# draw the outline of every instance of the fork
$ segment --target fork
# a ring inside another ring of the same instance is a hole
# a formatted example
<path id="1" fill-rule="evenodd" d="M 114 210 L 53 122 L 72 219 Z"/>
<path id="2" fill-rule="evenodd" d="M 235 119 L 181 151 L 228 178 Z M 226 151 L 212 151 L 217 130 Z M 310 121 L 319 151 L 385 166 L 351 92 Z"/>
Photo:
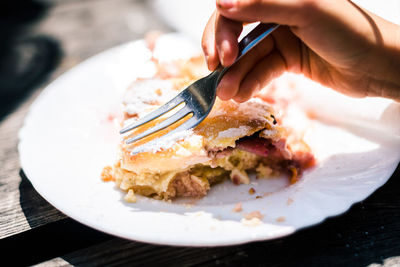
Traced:
<path id="1" fill-rule="evenodd" d="M 145 151 L 144 146 L 152 145 L 156 143 L 168 138 L 181 131 L 192 129 L 205 119 L 213 107 L 216 97 L 216 88 L 225 73 L 249 51 L 267 36 L 280 26 L 277 24 L 266 24 L 260 23 L 239 42 L 239 53 L 234 63 L 229 67 L 222 67 L 221 65 L 207 76 L 200 79 L 188 86 L 185 90 L 181 91 L 178 95 L 156 110 L 146 115 L 137 121 L 123 128 L 120 132 L 120 134 L 126 133 L 159 117 L 175 108 L 183 103 L 186 104 L 181 109 L 161 122 L 141 133 L 125 140 L 125 144 L 130 144 L 166 128 L 186 117 L 187 115 L 192 114 L 192 117 L 173 130 L 158 138 L 136 147 L 131 152 L 132 155 Z"/>

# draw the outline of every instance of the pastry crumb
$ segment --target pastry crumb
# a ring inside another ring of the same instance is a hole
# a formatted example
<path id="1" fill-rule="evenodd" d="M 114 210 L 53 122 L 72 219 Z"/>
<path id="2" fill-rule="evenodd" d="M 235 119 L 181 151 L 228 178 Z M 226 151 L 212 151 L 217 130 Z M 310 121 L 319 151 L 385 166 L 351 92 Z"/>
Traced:
<path id="1" fill-rule="evenodd" d="M 155 90 L 155 93 L 159 96 L 163 95 L 162 94 L 162 92 L 160 88 L 159 88 Z"/>
<path id="2" fill-rule="evenodd" d="M 292 198 L 288 198 L 286 203 L 287 205 L 291 205 L 294 201 Z"/>
<path id="3" fill-rule="evenodd" d="M 285 222 L 286 220 L 287 219 L 283 216 L 279 216 L 281 217 L 276 218 L 276 222 Z"/>
<path id="4" fill-rule="evenodd" d="M 254 218 L 257 218 L 261 220 L 263 217 L 263 215 L 258 211 L 255 211 L 248 213 L 244 215 L 244 218 L 248 220 L 250 220 Z"/>
<path id="5" fill-rule="evenodd" d="M 104 167 L 101 173 L 101 179 L 106 182 L 111 181 L 115 180 L 114 179 L 113 172 L 113 170 L 111 166 L 107 166 L 105 167 Z"/>
<path id="6" fill-rule="evenodd" d="M 232 211 L 235 212 L 241 212 L 243 210 L 242 205 L 242 204 L 243 203 L 239 202 L 237 203 L 236 203 Z"/>
<path id="7" fill-rule="evenodd" d="M 124 200 L 127 202 L 132 203 L 136 203 L 137 199 L 135 195 L 133 190 L 131 189 L 129 189 L 128 193 L 125 195 Z"/>
<path id="8" fill-rule="evenodd" d="M 249 190 L 249 194 L 252 195 L 256 192 L 254 188 L 252 186 Z"/>
<path id="9" fill-rule="evenodd" d="M 248 184 L 250 183 L 250 179 L 245 171 L 241 171 L 237 169 L 233 169 L 230 174 L 231 179 L 235 185 L 244 184 Z"/>

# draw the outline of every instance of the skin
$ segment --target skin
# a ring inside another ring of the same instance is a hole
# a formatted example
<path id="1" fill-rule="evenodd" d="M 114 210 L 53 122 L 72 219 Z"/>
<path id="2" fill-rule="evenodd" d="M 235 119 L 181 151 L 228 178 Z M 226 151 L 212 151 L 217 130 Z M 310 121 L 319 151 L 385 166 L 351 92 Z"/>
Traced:
<path id="1" fill-rule="evenodd" d="M 347 95 L 355 97 L 378 96 L 392 99 L 400 102 L 400 26 L 389 22 L 359 7 L 347 0 L 217 0 L 216 10 L 210 18 L 203 35 L 202 46 L 209 69 L 214 70 L 218 65 L 229 66 L 234 62 L 238 52 L 237 39 L 241 32 L 244 22 L 254 22 L 277 23 L 281 25 L 278 29 L 260 43 L 225 74 L 218 87 L 217 95 L 223 100 L 233 99 L 238 102 L 244 102 L 273 79 L 286 72 L 301 73 L 313 80 Z"/>

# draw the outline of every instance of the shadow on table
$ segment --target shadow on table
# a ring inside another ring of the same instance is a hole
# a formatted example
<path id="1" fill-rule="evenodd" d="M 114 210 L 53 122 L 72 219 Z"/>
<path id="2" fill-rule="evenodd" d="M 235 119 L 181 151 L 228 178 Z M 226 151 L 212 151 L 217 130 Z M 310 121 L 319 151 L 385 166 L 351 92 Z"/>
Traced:
<path id="1" fill-rule="evenodd" d="M 51 205 L 35 190 L 23 171 L 24 170 L 20 170 L 21 181 L 19 187 L 21 209 L 31 229 L 13 236 L 7 239 L 7 247 L 12 251 L 19 249 L 24 250 L 24 257 L 15 258 L 11 252 L 10 256 L 17 267 L 22 264 L 22 266 L 35 264 L 81 249 L 85 248 L 98 243 L 103 242 L 112 238 L 112 236 L 103 233 L 92 229 L 69 218 Z"/>
<path id="2" fill-rule="evenodd" d="M 48 6 L 42 2 L 30 0 L 5 0 L 0 2 L 0 34 L 1 38 L 0 47 L 0 121 L 18 105 L 21 103 L 32 90 L 45 81 L 49 74 L 53 71 L 60 61 L 62 52 L 58 41 L 43 35 L 35 35 L 29 32 L 32 26 L 42 18 L 46 13 Z"/>

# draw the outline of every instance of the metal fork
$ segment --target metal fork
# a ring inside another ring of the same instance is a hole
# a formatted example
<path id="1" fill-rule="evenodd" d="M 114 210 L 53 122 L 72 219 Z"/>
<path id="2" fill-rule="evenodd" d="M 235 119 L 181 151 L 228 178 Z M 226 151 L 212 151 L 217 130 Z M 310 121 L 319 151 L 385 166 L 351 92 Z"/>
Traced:
<path id="1" fill-rule="evenodd" d="M 224 68 L 220 66 L 207 76 L 200 79 L 193 83 L 171 100 L 159 108 L 135 122 L 123 128 L 119 134 L 123 134 L 142 125 L 147 123 L 157 118 L 181 104 L 185 103 L 184 107 L 172 115 L 161 122 L 141 133 L 125 140 L 126 144 L 130 144 L 159 131 L 166 128 L 182 119 L 192 113 L 192 117 L 173 130 L 160 137 L 156 140 L 149 141 L 144 145 L 151 145 L 169 137 L 178 132 L 188 130 L 197 126 L 200 122 L 204 120 L 211 110 L 214 104 L 216 96 L 216 90 L 217 86 L 224 74 L 228 71 L 230 67 Z M 239 42 L 239 51 L 238 56 L 232 66 L 237 62 L 250 50 L 273 31 L 280 26 L 276 24 L 266 24 L 260 23 Z M 143 145 L 133 148 L 131 154 L 133 155 L 144 151 Z"/>

